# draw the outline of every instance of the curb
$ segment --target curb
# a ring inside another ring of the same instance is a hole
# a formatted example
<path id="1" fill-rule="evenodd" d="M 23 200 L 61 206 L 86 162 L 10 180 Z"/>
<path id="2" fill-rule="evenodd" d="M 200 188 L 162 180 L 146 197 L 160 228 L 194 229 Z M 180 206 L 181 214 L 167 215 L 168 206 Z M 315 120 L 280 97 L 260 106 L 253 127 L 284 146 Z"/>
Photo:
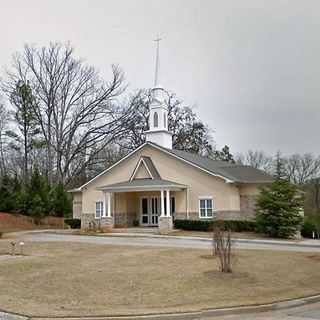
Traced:
<path id="1" fill-rule="evenodd" d="M 295 299 L 287 300 L 266 304 L 253 305 L 234 307 L 211 309 L 205 309 L 197 311 L 189 312 L 165 313 L 155 314 L 125 315 L 111 316 L 106 315 L 88 316 L 29 316 L 17 313 L 11 313 L 0 310 L 5 314 L 19 317 L 28 320 L 85 320 L 144 320 L 194 320 L 203 317 L 208 317 L 232 315 L 238 315 L 250 313 L 256 313 L 288 309 L 314 303 L 320 301 L 320 294 L 312 296 Z"/>

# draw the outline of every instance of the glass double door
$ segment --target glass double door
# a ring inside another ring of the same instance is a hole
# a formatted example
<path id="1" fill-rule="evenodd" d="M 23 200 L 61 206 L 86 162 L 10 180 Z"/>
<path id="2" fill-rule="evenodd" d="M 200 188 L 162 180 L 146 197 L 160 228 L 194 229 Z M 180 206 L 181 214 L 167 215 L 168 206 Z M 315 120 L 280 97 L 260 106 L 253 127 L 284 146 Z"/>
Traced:
<path id="1" fill-rule="evenodd" d="M 141 224 L 147 226 L 157 226 L 158 224 L 158 217 L 160 214 L 160 199 L 159 197 L 155 197 L 151 196 L 153 197 L 142 197 L 141 200 Z"/>

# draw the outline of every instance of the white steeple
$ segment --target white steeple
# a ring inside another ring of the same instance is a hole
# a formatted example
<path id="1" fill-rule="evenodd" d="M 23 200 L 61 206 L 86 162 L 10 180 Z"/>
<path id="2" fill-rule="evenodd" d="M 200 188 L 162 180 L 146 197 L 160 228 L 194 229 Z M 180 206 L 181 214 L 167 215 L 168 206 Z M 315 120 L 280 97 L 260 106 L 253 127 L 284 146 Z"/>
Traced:
<path id="1" fill-rule="evenodd" d="M 155 73 L 154 86 L 152 89 L 152 99 L 150 104 L 149 125 L 149 129 L 146 133 L 146 141 L 152 142 L 166 148 L 172 149 L 172 134 L 168 130 L 168 110 L 167 106 L 165 102 L 166 92 L 159 83 L 159 68 L 160 64 L 159 47 L 159 43 L 161 40 L 158 36 L 158 38 L 154 40 L 157 44 L 156 49 L 156 56 Z"/>

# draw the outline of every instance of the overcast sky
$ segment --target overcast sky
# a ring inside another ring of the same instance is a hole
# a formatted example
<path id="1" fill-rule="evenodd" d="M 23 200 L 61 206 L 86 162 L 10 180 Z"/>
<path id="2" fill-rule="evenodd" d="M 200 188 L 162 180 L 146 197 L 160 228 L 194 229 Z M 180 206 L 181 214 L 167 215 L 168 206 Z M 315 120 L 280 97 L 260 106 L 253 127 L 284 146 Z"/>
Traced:
<path id="1" fill-rule="evenodd" d="M 218 1 L 210 0 L 166 0 L 128 0 L 124 1 L 74 0 L 0 0 L 0 64 L 9 66 L 13 53 L 22 49 L 25 42 L 43 46 L 52 41 L 70 41 L 79 56 L 98 68 L 106 77 L 111 63 L 118 63 L 125 71 L 130 90 L 152 86 L 154 74 L 155 44 L 152 40 L 159 32 L 162 38 L 160 52 L 161 61 L 160 82 L 164 87 L 174 92 L 187 103 L 194 106 L 201 119 L 215 131 L 214 136 L 218 146 L 229 144 L 233 153 L 250 149 L 258 149 L 274 153 L 279 149 L 284 153 L 307 152 L 320 153 L 320 0 L 222 0 Z"/>

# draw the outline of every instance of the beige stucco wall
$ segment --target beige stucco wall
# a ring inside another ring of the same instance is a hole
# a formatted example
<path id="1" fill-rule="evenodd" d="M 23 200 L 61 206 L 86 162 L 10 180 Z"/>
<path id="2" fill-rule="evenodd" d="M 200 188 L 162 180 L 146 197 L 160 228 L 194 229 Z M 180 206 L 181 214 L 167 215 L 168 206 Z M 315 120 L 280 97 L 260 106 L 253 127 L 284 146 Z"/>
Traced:
<path id="1" fill-rule="evenodd" d="M 239 186 L 239 189 L 240 195 L 258 195 L 260 190 L 258 189 L 262 186 L 258 184 L 243 184 Z"/>
<path id="2" fill-rule="evenodd" d="M 73 198 L 73 218 L 75 219 L 79 219 L 81 218 L 82 208 L 82 194 L 81 192 L 77 192 L 72 194 Z"/>
<path id="3" fill-rule="evenodd" d="M 187 201 L 189 204 L 189 212 L 197 213 L 199 197 L 210 196 L 214 199 L 214 210 L 231 211 L 240 210 L 240 196 L 238 187 L 232 183 L 227 183 L 221 178 L 213 176 L 189 165 L 180 160 L 173 157 L 148 145 L 146 145 L 132 156 L 125 160 L 103 175 L 96 179 L 84 188 L 82 198 L 82 207 L 83 213 L 91 213 L 95 212 L 95 201 L 104 201 L 102 192 L 97 190 L 97 188 L 106 185 L 129 180 L 138 161 L 142 155 L 151 157 L 163 180 L 164 179 L 169 180 L 189 186 L 187 192 L 176 192 L 176 212 L 187 212 Z M 124 195 L 116 194 L 115 198 L 117 210 L 129 210 L 128 201 L 120 201 Z M 137 198 L 132 194 L 129 206 L 133 211 L 133 200 Z"/>
<path id="4" fill-rule="evenodd" d="M 141 164 L 138 169 L 136 173 L 135 174 L 134 179 L 140 179 L 151 178 L 151 177 L 144 165 L 144 164 L 141 163 Z"/>

